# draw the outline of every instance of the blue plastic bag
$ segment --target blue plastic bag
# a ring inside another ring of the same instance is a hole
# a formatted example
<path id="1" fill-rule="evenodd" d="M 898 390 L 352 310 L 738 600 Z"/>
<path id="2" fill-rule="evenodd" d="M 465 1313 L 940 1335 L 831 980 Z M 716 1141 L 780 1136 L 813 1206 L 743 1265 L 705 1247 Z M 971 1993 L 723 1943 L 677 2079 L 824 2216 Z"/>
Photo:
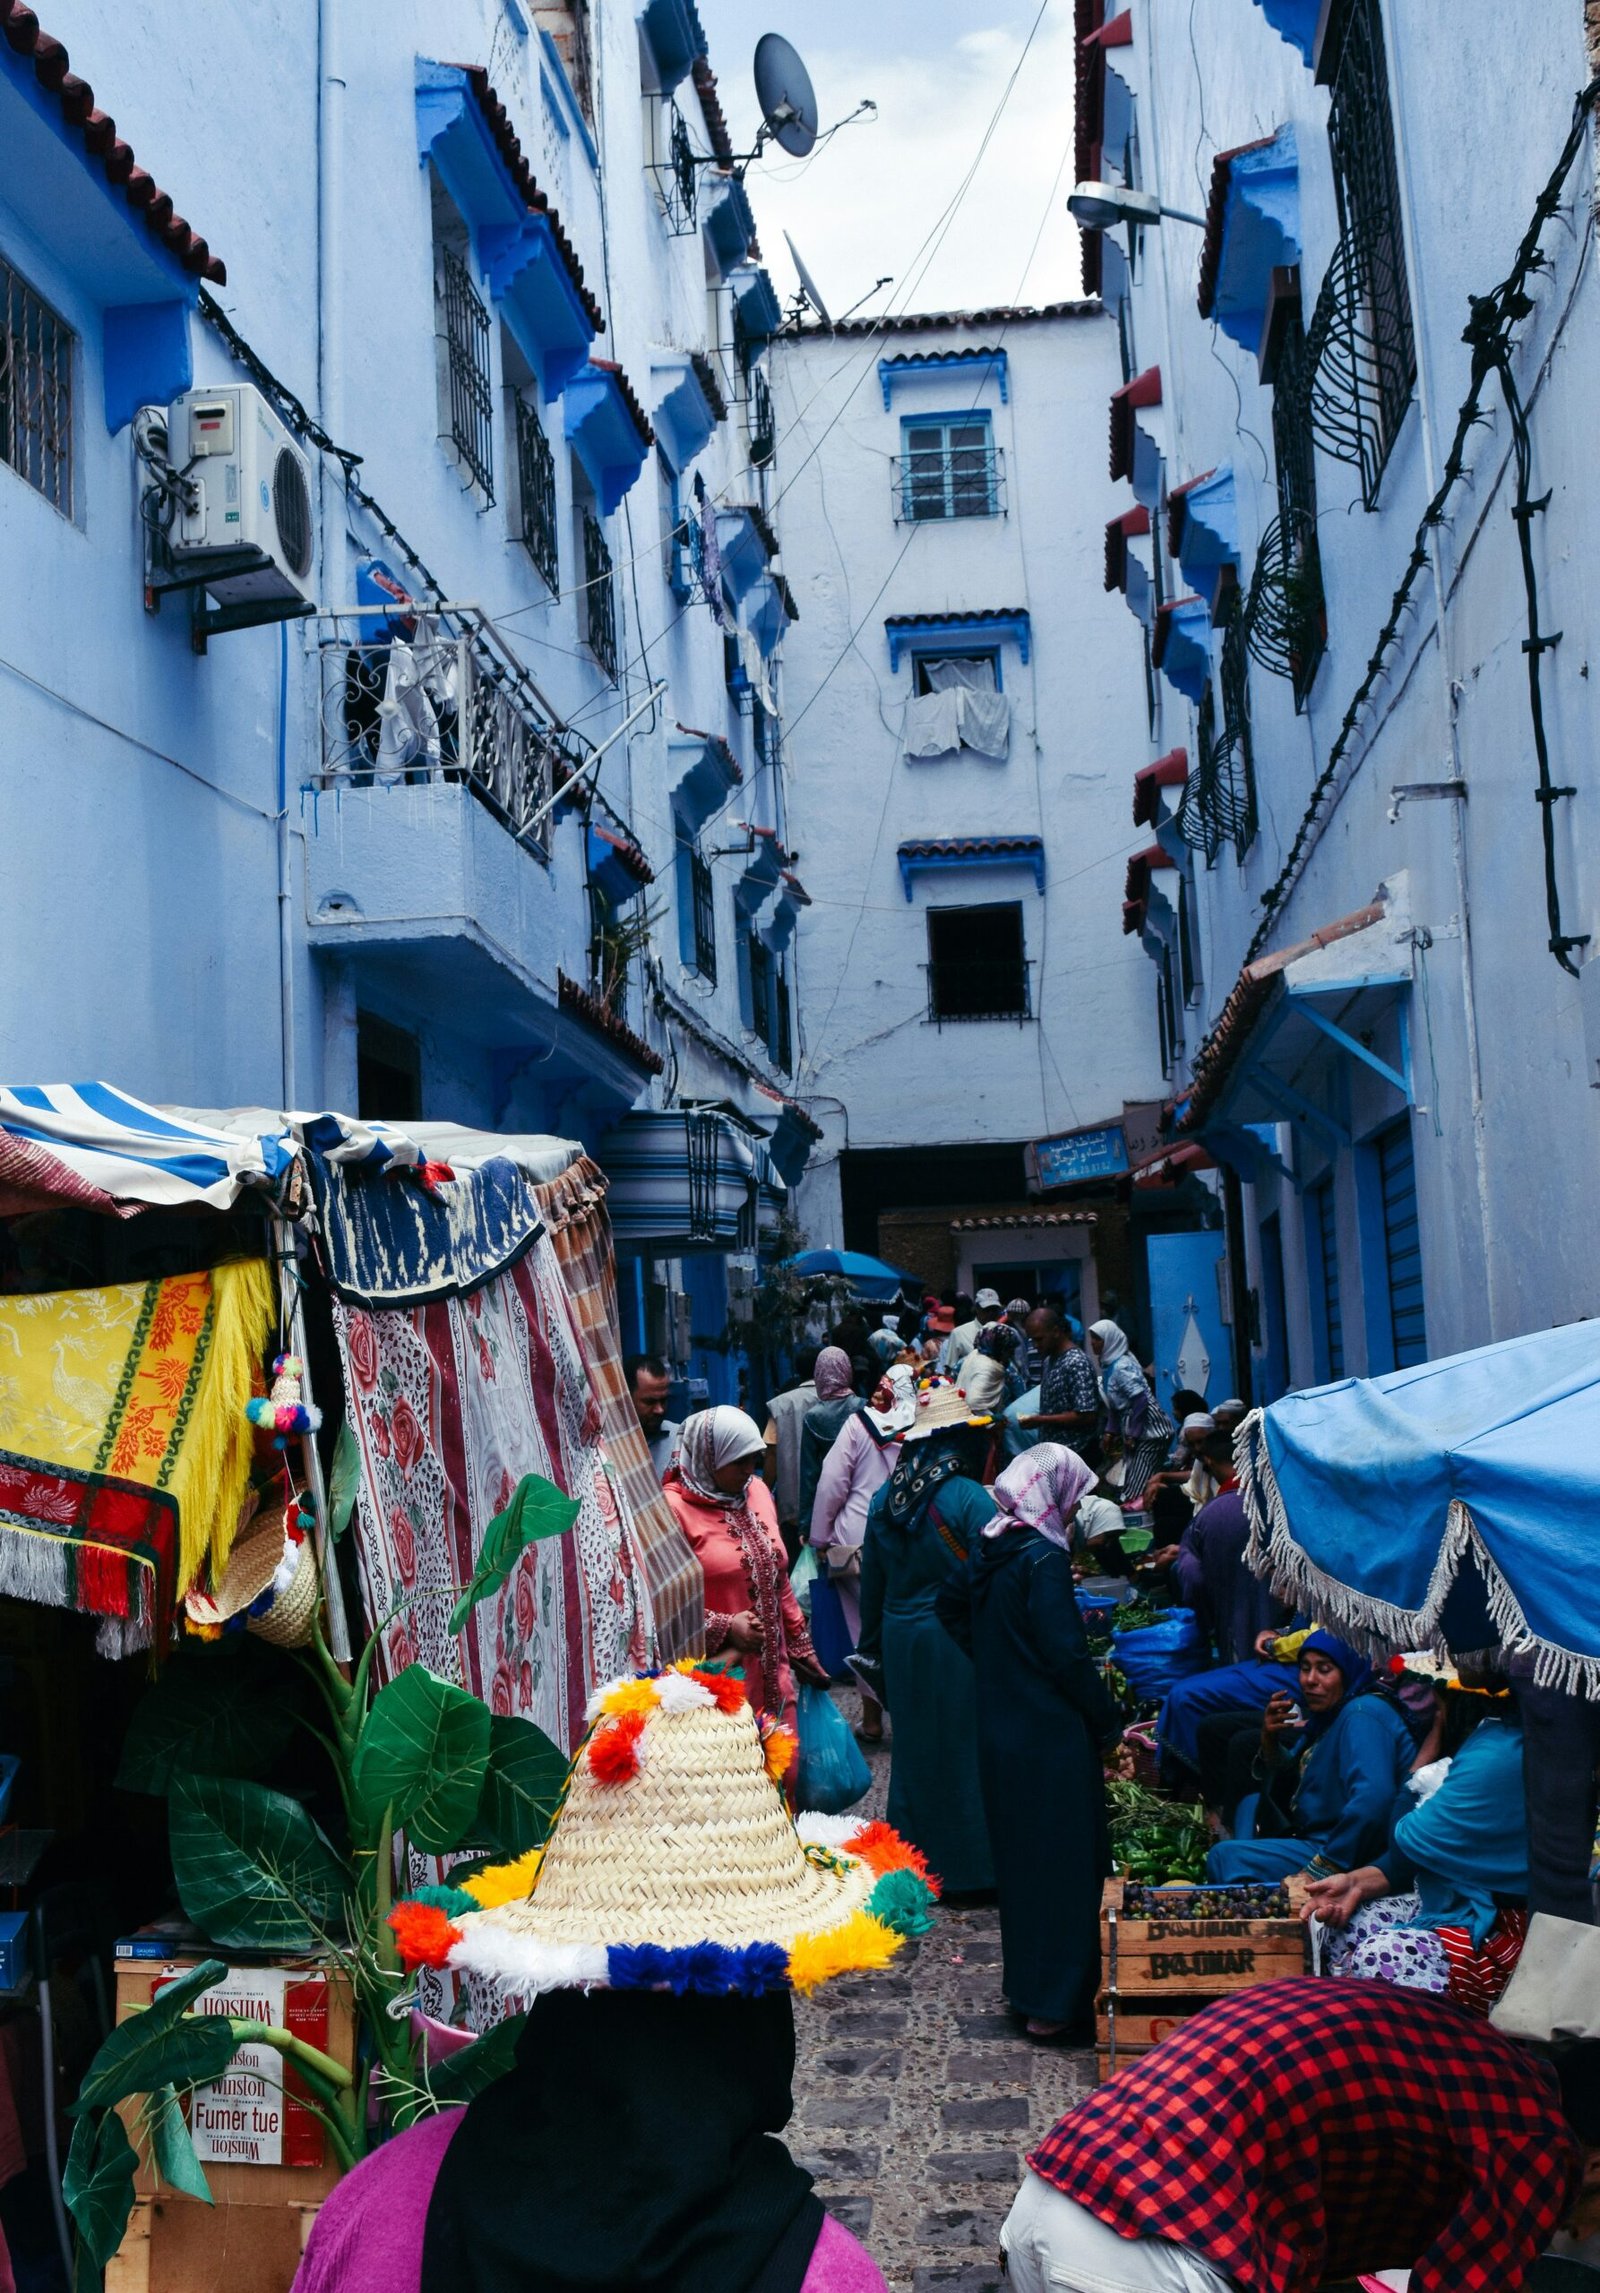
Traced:
<path id="1" fill-rule="evenodd" d="M 1208 1653 L 1198 1618 L 1192 1610 L 1179 1607 L 1160 1623 L 1112 1634 L 1112 1657 L 1141 1701 L 1163 1700 L 1177 1681 L 1207 1667 Z"/>
<path id="2" fill-rule="evenodd" d="M 838 1590 L 828 1575 L 824 1572 L 818 1574 L 811 1585 L 810 1616 L 812 1639 L 819 1661 L 833 1679 L 847 1678 L 847 1660 L 854 1647 Z"/>
<path id="3" fill-rule="evenodd" d="M 855 1804 L 871 1786 L 871 1770 L 845 1718 L 827 1690 L 802 1682 L 798 1688 L 798 1730 L 799 1742 L 797 1799 L 799 1811 L 838 1815 Z"/>

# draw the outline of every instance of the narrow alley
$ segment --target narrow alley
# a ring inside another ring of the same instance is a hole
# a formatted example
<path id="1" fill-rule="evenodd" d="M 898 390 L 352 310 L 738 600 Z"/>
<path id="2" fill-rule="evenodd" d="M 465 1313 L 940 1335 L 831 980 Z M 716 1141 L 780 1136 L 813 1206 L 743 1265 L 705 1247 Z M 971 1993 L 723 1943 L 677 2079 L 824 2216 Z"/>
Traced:
<path id="1" fill-rule="evenodd" d="M 866 2242 L 894 2293 L 999 2293 L 998 2232 L 1021 2179 L 1023 2151 L 1093 2084 L 1093 2056 L 1028 2042 L 1001 2003 L 998 1913 L 993 1904 L 943 1909 L 930 1936 L 905 1944 L 891 1972 L 823 1986 L 809 2002 L 797 2002 L 796 2116 L 788 2135 L 794 2154 L 814 2175 L 827 2208 Z M 887 1744 L 870 1752 L 874 1783 L 862 1815 L 883 1814 L 890 1766 Z M 857 1697 L 840 1690 L 841 1704 L 856 1718 Z"/>

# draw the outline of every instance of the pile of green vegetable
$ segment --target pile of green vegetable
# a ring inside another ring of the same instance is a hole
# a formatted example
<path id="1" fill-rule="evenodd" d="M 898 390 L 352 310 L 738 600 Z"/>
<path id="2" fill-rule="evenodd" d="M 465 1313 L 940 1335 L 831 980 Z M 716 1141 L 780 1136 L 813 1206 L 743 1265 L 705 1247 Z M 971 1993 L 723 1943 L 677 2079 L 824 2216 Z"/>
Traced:
<path id="1" fill-rule="evenodd" d="M 1118 1778 L 1106 1782 L 1111 1846 L 1118 1874 L 1131 1880 L 1155 1884 L 1197 1881 L 1204 1877 L 1205 1858 L 1211 1842 L 1202 1803 L 1170 1801 L 1132 1779 Z"/>

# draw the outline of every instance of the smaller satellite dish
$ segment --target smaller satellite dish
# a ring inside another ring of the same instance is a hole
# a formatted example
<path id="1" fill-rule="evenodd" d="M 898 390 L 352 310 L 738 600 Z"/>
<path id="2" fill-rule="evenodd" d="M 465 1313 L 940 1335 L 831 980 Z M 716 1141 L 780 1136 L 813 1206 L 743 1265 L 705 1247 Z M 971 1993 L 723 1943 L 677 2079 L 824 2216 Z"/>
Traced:
<path id="1" fill-rule="evenodd" d="M 754 53 L 754 79 L 758 101 L 763 117 L 764 131 L 793 157 L 806 157 L 817 141 L 818 111 L 810 77 L 798 53 L 789 42 L 774 32 L 761 36 Z"/>
<path id="2" fill-rule="evenodd" d="M 795 269 L 801 293 L 804 299 L 816 312 L 823 322 L 831 328 L 833 322 L 812 277 L 791 236 L 785 229 L 784 235 Z"/>

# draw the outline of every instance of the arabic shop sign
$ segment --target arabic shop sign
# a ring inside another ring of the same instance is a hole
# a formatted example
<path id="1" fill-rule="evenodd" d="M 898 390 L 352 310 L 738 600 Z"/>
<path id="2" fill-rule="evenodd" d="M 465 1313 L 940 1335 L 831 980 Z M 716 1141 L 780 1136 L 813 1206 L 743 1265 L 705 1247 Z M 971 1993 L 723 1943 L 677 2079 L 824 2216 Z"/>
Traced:
<path id="1" fill-rule="evenodd" d="M 1091 1180 L 1101 1180 L 1126 1174 L 1130 1166 L 1122 1124 L 1112 1123 L 1067 1133 L 1031 1144 L 1030 1152 L 1037 1188 L 1044 1191 Z"/>

